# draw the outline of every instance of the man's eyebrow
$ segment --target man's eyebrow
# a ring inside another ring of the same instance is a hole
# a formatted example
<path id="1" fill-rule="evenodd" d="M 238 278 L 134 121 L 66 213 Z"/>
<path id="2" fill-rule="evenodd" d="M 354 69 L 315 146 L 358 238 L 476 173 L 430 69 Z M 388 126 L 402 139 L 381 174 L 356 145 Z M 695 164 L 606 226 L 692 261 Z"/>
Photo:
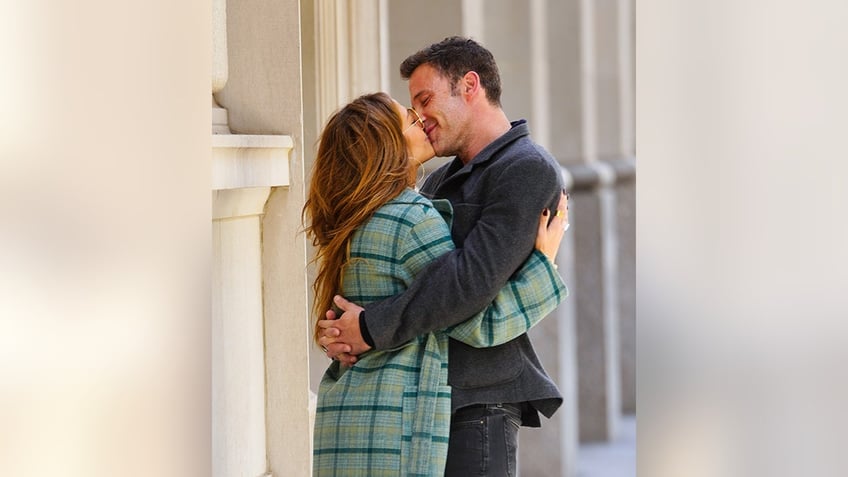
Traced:
<path id="1" fill-rule="evenodd" d="M 428 90 L 422 90 L 421 92 L 420 90 L 417 94 L 416 93 L 412 99 L 412 102 L 415 102 L 419 97 L 420 96 L 425 94 L 429 92 Z"/>

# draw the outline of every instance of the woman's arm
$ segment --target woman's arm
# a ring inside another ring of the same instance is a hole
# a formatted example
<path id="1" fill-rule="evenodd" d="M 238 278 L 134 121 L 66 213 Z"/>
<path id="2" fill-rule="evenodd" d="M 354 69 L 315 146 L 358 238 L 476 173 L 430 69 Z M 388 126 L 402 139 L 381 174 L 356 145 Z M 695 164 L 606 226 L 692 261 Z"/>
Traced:
<path id="1" fill-rule="evenodd" d="M 525 333 L 555 309 L 568 295 L 568 291 L 554 265 L 555 258 L 568 221 L 567 212 L 568 208 L 566 195 L 562 194 L 557 210 L 550 213 L 546 210 L 540 218 L 536 241 L 536 248 L 524 264 L 500 291 L 493 302 L 484 310 L 468 320 L 445 330 L 449 336 L 466 344 L 478 348 L 496 346 L 507 342 Z"/>

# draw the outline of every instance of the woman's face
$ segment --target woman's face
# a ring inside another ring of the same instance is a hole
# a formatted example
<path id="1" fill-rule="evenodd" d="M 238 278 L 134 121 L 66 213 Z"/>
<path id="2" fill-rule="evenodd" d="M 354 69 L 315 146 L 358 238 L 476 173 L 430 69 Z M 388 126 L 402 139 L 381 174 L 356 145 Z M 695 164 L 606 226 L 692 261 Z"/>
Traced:
<path id="1" fill-rule="evenodd" d="M 415 169 L 420 165 L 434 157 L 435 153 L 423 128 L 423 123 L 418 115 L 412 108 L 408 109 L 395 100 L 395 106 L 402 121 L 402 130 L 407 143 L 408 153 Z"/>

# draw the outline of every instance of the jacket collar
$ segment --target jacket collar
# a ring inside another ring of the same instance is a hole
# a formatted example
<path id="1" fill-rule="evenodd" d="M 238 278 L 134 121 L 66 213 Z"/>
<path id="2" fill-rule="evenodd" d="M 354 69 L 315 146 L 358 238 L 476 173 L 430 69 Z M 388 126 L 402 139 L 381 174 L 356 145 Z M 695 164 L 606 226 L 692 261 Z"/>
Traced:
<path id="1" fill-rule="evenodd" d="M 418 204 L 431 205 L 442 217 L 450 227 L 452 224 L 453 212 L 451 202 L 446 199 L 430 199 L 416 192 L 410 188 L 406 188 L 396 197 L 387 202 L 393 204 Z"/>
<path id="2" fill-rule="evenodd" d="M 454 157 L 453 161 L 450 166 L 450 170 L 460 169 L 446 178 L 446 182 L 471 173 L 474 167 L 488 162 L 498 155 L 499 152 L 511 143 L 518 139 L 529 135 L 529 128 L 525 119 L 511 122 L 511 127 L 512 128 L 489 144 L 468 163 L 463 165 L 459 159 Z"/>

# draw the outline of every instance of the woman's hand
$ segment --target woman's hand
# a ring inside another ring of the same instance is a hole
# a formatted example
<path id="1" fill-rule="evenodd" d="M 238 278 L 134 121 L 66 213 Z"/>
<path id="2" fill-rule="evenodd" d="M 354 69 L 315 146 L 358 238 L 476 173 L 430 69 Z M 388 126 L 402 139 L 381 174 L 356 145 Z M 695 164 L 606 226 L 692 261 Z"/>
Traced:
<path id="1" fill-rule="evenodd" d="M 551 211 L 545 209 L 541 215 L 535 244 L 535 248 L 547 256 L 549 260 L 553 263 L 555 259 L 562 239 L 565 231 L 568 225 L 568 198 L 566 194 L 562 192 L 557 210 Z M 549 220 L 551 213 L 553 213 L 553 218 Z"/>

